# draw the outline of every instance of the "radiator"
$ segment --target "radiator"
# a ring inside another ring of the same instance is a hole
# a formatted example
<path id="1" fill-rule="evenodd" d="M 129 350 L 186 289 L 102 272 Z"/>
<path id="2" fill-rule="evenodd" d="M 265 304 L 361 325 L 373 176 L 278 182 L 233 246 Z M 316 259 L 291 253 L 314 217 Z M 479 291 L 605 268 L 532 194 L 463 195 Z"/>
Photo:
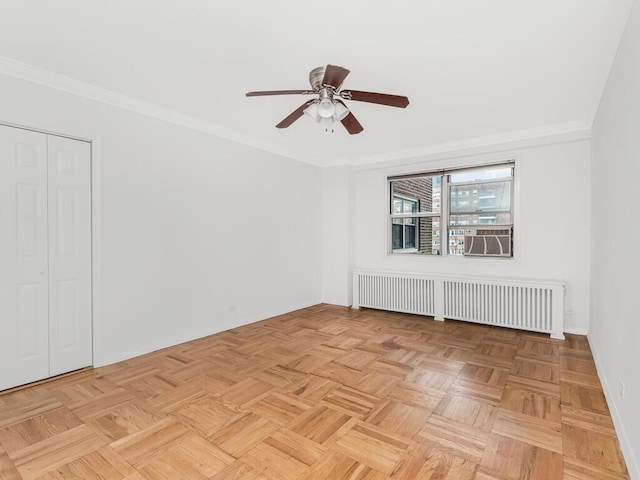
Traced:
<path id="1" fill-rule="evenodd" d="M 432 316 L 437 320 L 454 319 L 491 325 L 548 333 L 554 338 L 563 339 L 564 295 L 564 283 L 559 281 L 439 275 L 418 275 L 405 273 L 389 272 L 355 271 L 353 275 L 353 308 L 363 307 Z"/>

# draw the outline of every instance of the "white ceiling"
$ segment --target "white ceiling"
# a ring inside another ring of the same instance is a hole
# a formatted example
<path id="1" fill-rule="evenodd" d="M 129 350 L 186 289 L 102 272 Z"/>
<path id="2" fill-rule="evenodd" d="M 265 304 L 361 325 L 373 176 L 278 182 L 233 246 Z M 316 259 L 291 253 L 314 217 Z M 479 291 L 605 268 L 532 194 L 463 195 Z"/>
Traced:
<path id="1" fill-rule="evenodd" d="M 517 139 L 519 132 L 566 130 L 590 127 L 633 0 L 367 0 L 336 1 L 266 0 L 0 0 L 0 56 L 179 112 L 225 136 L 321 165 L 346 162 L 357 163 L 403 156 L 476 139 L 509 133 Z M 351 69 L 343 88 L 407 95 L 411 103 L 406 110 L 351 101 L 349 105 L 366 130 L 350 137 L 339 124 L 331 135 L 305 115 L 288 129 L 275 129 L 277 123 L 310 97 L 289 96 L 245 98 L 244 93 L 251 90 L 308 89 L 308 70 L 329 63 Z"/>

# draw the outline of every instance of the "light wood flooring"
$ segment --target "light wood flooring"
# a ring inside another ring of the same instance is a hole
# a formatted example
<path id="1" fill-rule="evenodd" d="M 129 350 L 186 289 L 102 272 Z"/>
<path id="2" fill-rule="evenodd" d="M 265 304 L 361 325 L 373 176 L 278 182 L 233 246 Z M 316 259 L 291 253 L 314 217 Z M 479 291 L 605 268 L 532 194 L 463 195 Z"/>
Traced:
<path id="1" fill-rule="evenodd" d="M 0 476 L 2 480 L 30 479 L 223 480 L 424 480 L 528 480 L 618 480 L 628 476 L 586 337 L 569 335 L 565 341 L 552 340 L 546 335 L 393 313 L 319 305 L 125 361 L 0 395 Z"/>

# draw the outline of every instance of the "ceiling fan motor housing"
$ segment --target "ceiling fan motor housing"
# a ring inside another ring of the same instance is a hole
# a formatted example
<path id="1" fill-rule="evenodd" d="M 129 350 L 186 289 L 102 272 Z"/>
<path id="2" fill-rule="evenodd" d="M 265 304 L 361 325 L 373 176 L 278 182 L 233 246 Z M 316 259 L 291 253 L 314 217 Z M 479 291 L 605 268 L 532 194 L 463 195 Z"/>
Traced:
<path id="1" fill-rule="evenodd" d="M 326 66 L 322 66 L 313 69 L 309 74 L 309 81 L 311 85 L 313 90 L 317 92 L 323 88 L 322 82 L 324 78 L 325 74 Z"/>

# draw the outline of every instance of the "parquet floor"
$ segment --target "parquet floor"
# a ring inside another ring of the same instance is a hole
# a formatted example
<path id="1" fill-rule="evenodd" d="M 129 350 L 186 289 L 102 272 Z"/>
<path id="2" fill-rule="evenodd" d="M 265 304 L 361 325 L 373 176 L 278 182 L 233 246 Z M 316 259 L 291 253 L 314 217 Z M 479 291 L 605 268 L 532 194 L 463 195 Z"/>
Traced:
<path id="1" fill-rule="evenodd" d="M 566 341 L 551 340 L 548 336 L 450 321 L 442 323 L 425 317 L 320 305 L 115 364 L 0 395 L 0 476 L 2 480 L 30 479 L 222 480 L 436 480 L 555 480 L 616 480 L 628 477 L 586 338 L 569 335 Z"/>

